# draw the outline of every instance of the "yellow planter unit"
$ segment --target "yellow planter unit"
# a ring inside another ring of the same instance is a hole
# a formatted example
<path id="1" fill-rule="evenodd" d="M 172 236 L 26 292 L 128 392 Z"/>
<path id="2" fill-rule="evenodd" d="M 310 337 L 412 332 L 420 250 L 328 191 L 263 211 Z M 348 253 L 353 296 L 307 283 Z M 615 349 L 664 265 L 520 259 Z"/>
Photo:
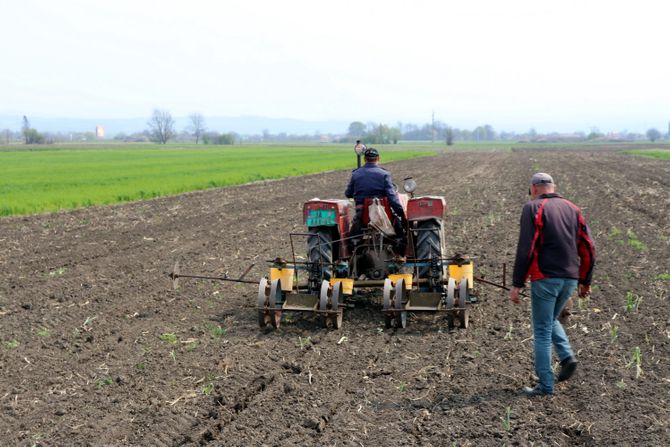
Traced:
<path id="1" fill-rule="evenodd" d="M 292 291 L 293 287 L 295 272 L 295 268 L 276 268 L 272 267 L 270 271 L 270 278 L 272 282 L 277 279 L 281 279 L 281 287 L 282 291 Z"/>
<path id="2" fill-rule="evenodd" d="M 411 290 L 412 286 L 413 279 L 413 275 L 411 273 L 409 274 L 390 274 L 388 277 L 394 285 L 398 280 L 403 279 L 404 279 L 405 283 L 405 289 L 407 290 Z"/>
<path id="3" fill-rule="evenodd" d="M 353 289 L 354 281 L 353 279 L 345 278 L 331 278 L 330 281 L 330 285 L 333 286 L 337 283 L 342 283 L 342 293 L 346 295 L 352 295 L 353 293 Z"/>
<path id="4" fill-rule="evenodd" d="M 461 264 L 449 264 L 448 269 L 449 278 L 453 278 L 456 282 L 458 285 L 463 278 L 467 278 L 468 282 L 468 288 L 472 288 L 474 284 L 473 279 L 473 262 L 469 260 L 469 262 Z"/>

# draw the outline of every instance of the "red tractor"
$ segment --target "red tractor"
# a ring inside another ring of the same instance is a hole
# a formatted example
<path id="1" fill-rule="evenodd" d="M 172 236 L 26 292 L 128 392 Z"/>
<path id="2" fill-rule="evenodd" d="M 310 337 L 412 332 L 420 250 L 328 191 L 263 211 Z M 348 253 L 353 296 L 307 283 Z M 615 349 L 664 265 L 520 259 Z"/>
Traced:
<path id="1" fill-rule="evenodd" d="M 444 197 L 433 196 L 411 197 L 406 194 L 399 194 L 407 219 L 404 223 L 404 232 L 408 240 L 404 245 L 399 243 L 400 235 L 389 236 L 371 224 L 368 211 L 373 202 L 372 198 L 366 199 L 361 217 L 362 233 L 357 236 L 350 236 L 350 209 L 349 202 L 344 200 L 326 200 L 312 199 L 303 205 L 303 218 L 308 230 L 308 260 L 311 264 L 310 279 L 313 281 L 330 280 L 335 269 L 335 277 L 353 277 L 359 279 L 382 280 L 390 274 L 399 273 L 398 263 L 403 259 L 440 259 L 444 251 L 443 224 L 446 208 Z M 386 197 L 379 200 L 390 222 L 395 219 Z M 405 179 L 405 191 L 411 195 L 416 185 L 413 179 Z M 427 269 L 424 265 L 420 272 L 426 273 Z"/>
<path id="2" fill-rule="evenodd" d="M 344 307 L 362 298 L 382 305 L 386 326 L 406 327 L 408 312 L 431 312 L 446 311 L 449 326 L 453 328 L 455 317 L 459 319 L 461 327 L 467 327 L 468 311 L 466 306 L 471 300 L 470 294 L 473 285 L 472 262 L 460 256 L 449 258 L 445 257 L 444 232 L 445 198 L 436 196 L 412 196 L 417 184 L 411 177 L 404 181 L 405 194 L 398 194 L 407 219 L 393 236 L 370 220 L 369 212 L 372 206 L 382 206 L 390 222 L 394 217 L 386 198 L 365 200 L 362 216 L 360 232 L 352 235 L 351 224 L 353 210 L 348 200 L 331 199 L 327 200 L 313 199 L 303 205 L 303 219 L 308 232 L 290 234 L 293 257 L 291 261 L 279 258 L 272 262 L 269 279 L 263 278 L 259 284 L 258 311 L 259 324 L 263 327 L 269 324 L 278 328 L 283 311 L 307 311 L 319 314 L 325 326 L 341 327 Z M 307 257 L 305 262 L 295 260 L 294 237 L 307 238 Z M 379 294 L 363 293 L 383 289 L 382 300 L 374 299 Z M 301 274 L 308 276 L 301 282 Z"/>

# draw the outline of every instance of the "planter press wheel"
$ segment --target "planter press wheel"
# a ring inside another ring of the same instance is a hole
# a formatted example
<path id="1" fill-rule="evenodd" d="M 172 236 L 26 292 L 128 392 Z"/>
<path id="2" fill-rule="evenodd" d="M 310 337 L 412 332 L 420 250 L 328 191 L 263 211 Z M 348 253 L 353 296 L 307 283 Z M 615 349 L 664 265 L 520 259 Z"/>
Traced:
<path id="1" fill-rule="evenodd" d="M 341 328 L 343 320 L 343 309 L 339 306 L 342 299 L 342 283 L 337 283 L 332 287 L 328 281 L 324 280 L 322 283 L 319 298 L 319 310 L 322 312 L 320 317 L 323 327 L 328 328 L 332 327 L 336 329 Z M 330 309 L 327 307 L 330 303 Z M 335 314 L 331 313 L 336 310 Z"/>
<path id="2" fill-rule="evenodd" d="M 454 328 L 455 312 L 454 308 L 455 306 L 455 290 L 456 286 L 454 278 L 449 278 L 448 282 L 446 303 L 448 328 L 450 329 Z"/>
<path id="3" fill-rule="evenodd" d="M 259 284 L 258 305 L 258 320 L 260 328 L 264 328 L 269 324 L 276 328 L 280 327 L 281 317 L 281 310 L 277 310 L 276 305 L 281 299 L 282 292 L 279 278 L 270 284 L 266 278 L 262 278 Z"/>
<path id="4" fill-rule="evenodd" d="M 459 319 L 460 326 L 463 330 L 468 327 L 469 319 L 469 309 L 465 306 L 467 305 L 468 289 L 468 282 L 467 278 L 463 278 L 460 283 L 459 292 L 458 307 L 462 309 L 459 312 Z"/>
<path id="5" fill-rule="evenodd" d="M 336 314 L 331 316 L 331 320 L 335 329 L 339 329 L 342 327 L 343 319 L 343 308 L 340 307 L 340 301 L 342 301 L 342 282 L 337 282 L 333 287 L 331 295 L 331 309 L 337 312 Z"/>
<path id="6" fill-rule="evenodd" d="M 385 326 L 388 329 L 393 327 L 393 319 L 390 312 L 391 308 L 392 295 L 395 295 L 395 291 L 393 288 L 391 280 L 387 278 L 384 283 L 383 300 L 383 311 Z"/>
<path id="7" fill-rule="evenodd" d="M 405 280 L 401 279 L 396 282 L 395 289 L 395 309 L 397 310 L 395 318 L 396 322 L 396 327 L 401 328 L 406 328 L 407 324 L 407 312 L 404 310 L 403 301 L 406 301 L 406 297 Z"/>
<path id="8" fill-rule="evenodd" d="M 270 292 L 270 288 L 268 282 L 266 278 L 262 278 L 259 283 L 258 302 L 257 309 L 259 326 L 264 329 L 270 321 L 269 313 L 267 306 L 267 299 Z"/>
<path id="9" fill-rule="evenodd" d="M 272 281 L 270 294 L 268 304 L 270 311 L 270 321 L 271 325 L 275 328 L 279 328 L 281 320 L 282 313 L 281 309 L 277 309 L 277 303 L 281 301 L 282 293 L 280 278 L 276 280 Z"/>
<path id="10" fill-rule="evenodd" d="M 329 319 L 329 315 L 327 313 L 328 297 L 330 293 L 331 289 L 330 283 L 324 279 L 321 284 L 319 299 L 319 310 L 321 311 L 319 319 L 324 328 L 328 328 Z"/>

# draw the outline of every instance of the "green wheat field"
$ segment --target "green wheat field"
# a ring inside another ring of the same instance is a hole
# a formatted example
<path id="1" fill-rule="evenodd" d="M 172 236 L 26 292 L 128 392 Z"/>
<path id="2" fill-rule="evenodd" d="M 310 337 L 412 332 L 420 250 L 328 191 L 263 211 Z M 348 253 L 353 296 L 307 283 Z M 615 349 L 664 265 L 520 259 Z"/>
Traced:
<path id="1" fill-rule="evenodd" d="M 50 147 L 46 149 L 28 150 L 21 148 L 0 151 L 0 216 L 24 215 L 146 199 L 192 191 L 242 184 L 251 182 L 355 167 L 356 161 L 351 145 L 299 146 L 209 146 L 147 145 L 135 146 L 125 145 L 113 146 L 91 145 L 86 147 Z M 434 155 L 434 150 L 417 149 L 400 147 L 382 151 L 382 162 Z"/>

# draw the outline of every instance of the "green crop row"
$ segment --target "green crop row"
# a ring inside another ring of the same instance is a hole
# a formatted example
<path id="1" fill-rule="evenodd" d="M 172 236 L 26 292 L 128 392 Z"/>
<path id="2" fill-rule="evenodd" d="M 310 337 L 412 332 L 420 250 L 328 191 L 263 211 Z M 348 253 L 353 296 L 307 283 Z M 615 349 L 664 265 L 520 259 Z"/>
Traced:
<path id="1" fill-rule="evenodd" d="M 242 184 L 260 180 L 273 179 L 355 167 L 356 160 L 350 145 L 298 146 L 294 147 L 276 146 L 209 147 L 191 146 L 182 147 L 169 145 L 130 148 L 122 146 L 115 148 L 65 148 L 55 147 L 51 150 L 37 151 L 12 151 L 0 152 L 0 164 L 2 171 L 0 178 L 0 216 L 22 215 L 138 200 L 210 188 Z M 382 151 L 382 162 L 434 155 L 435 151 L 415 150 L 408 148 Z"/>

